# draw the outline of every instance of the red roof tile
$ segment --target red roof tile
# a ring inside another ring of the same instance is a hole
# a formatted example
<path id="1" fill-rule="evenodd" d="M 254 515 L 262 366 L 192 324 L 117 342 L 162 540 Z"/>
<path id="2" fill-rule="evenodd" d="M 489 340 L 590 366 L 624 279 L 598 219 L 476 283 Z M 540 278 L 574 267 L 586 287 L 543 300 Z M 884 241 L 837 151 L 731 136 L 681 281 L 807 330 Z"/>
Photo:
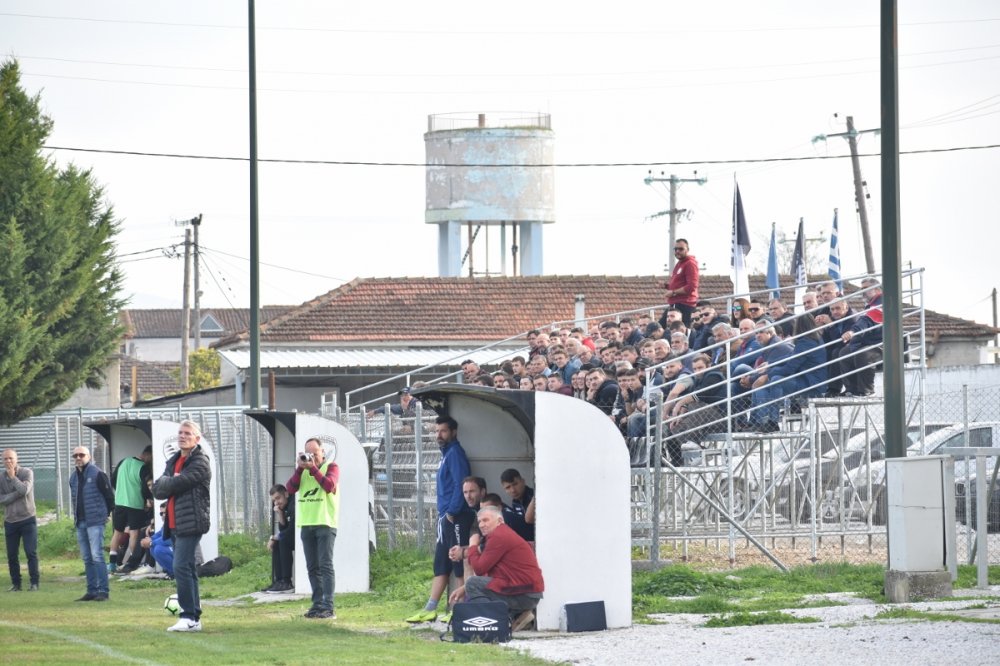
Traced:
<path id="1" fill-rule="evenodd" d="M 358 278 L 276 317 L 261 326 L 261 343 L 398 343 L 424 341 L 466 341 L 486 343 L 503 339 L 549 323 L 572 321 L 577 294 L 584 296 L 588 317 L 643 308 L 656 309 L 657 316 L 664 300 L 660 276 L 522 276 L 516 277 L 464 278 Z M 942 335 L 989 337 L 995 333 L 991 328 L 965 320 L 927 312 L 927 330 Z M 733 290 L 728 276 L 702 276 L 700 291 L 703 298 L 723 297 Z M 214 346 L 222 347 L 247 342 L 247 331 L 218 341 Z M 750 289 L 765 289 L 764 276 L 753 276 Z"/>

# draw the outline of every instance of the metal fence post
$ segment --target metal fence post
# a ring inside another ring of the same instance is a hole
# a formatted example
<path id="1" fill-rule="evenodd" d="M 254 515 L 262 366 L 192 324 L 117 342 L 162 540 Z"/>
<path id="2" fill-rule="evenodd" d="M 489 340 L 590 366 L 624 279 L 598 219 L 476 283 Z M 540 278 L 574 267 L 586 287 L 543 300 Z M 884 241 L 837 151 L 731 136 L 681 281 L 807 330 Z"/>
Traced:
<path id="1" fill-rule="evenodd" d="M 650 512 L 651 526 L 650 551 L 650 562 L 655 567 L 659 561 L 660 514 L 661 496 L 661 484 L 664 478 L 662 474 L 663 436 L 663 392 L 656 390 L 651 393 L 651 403 L 648 408 L 654 410 L 655 435 L 654 440 L 654 474 Z"/>
<path id="2" fill-rule="evenodd" d="M 416 479 L 416 513 L 417 517 L 416 528 L 417 547 L 422 549 L 424 540 L 424 502 L 423 479 L 424 475 L 423 466 L 422 446 L 423 424 L 422 403 L 418 400 L 416 404 L 413 428 L 414 436 Z"/>
<path id="3" fill-rule="evenodd" d="M 393 479 L 393 441 L 391 427 L 391 407 L 387 402 L 384 406 L 384 417 L 383 438 L 385 443 L 386 457 L 386 490 L 387 528 L 387 534 L 389 550 L 394 550 L 396 546 L 395 531 L 395 517 Z"/>

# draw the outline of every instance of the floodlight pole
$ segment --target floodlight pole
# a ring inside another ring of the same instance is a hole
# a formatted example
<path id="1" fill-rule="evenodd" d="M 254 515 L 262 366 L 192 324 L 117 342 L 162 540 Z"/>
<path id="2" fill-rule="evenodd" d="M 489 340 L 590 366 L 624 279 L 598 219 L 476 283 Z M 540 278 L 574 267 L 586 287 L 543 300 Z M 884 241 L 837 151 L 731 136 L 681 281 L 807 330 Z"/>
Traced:
<path id="1" fill-rule="evenodd" d="M 250 371 L 248 381 L 248 402 L 251 409 L 260 408 L 261 369 L 260 364 L 260 330 L 259 267 L 258 198 L 257 125 L 256 90 L 255 15 L 255 0 L 248 0 L 249 95 L 250 169 L 250 321 L 249 326 L 250 348 Z"/>

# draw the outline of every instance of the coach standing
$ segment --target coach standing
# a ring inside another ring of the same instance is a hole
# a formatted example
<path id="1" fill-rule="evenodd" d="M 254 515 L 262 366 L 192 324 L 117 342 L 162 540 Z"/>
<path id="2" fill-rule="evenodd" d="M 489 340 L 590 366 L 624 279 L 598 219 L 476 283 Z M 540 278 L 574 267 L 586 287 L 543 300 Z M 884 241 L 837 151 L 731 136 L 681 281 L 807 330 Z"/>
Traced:
<path id="1" fill-rule="evenodd" d="M 22 542 L 27 560 L 31 591 L 38 591 L 39 579 L 39 567 L 37 553 L 37 524 L 33 488 L 33 473 L 31 469 L 19 466 L 17 452 L 13 449 L 5 449 L 3 455 L 4 470 L 0 477 L 0 502 L 4 507 L 4 529 L 8 564 L 12 584 L 8 591 L 14 592 L 22 590 L 22 580 L 18 555 L 19 547 Z"/>
<path id="2" fill-rule="evenodd" d="M 200 448 L 201 431 L 196 423 L 186 420 L 179 423 L 178 438 L 179 451 L 167 463 L 163 475 L 156 480 L 153 486 L 154 498 L 167 500 L 167 513 L 163 535 L 173 539 L 174 553 L 174 571 L 178 600 L 181 610 L 179 621 L 166 630 L 176 632 L 196 632 L 202 630 L 200 600 L 195 554 L 201 538 L 210 529 L 210 493 L 211 469 L 209 458 Z"/>
<path id="3" fill-rule="evenodd" d="M 76 527 L 76 540 L 80 547 L 80 554 L 87 577 L 87 592 L 76 601 L 108 601 L 108 569 L 104 562 L 104 527 L 115 507 L 115 495 L 107 475 L 90 460 L 90 451 L 79 445 L 73 451 L 73 460 L 76 470 L 69 478 L 69 489 L 72 502 L 74 523 Z"/>

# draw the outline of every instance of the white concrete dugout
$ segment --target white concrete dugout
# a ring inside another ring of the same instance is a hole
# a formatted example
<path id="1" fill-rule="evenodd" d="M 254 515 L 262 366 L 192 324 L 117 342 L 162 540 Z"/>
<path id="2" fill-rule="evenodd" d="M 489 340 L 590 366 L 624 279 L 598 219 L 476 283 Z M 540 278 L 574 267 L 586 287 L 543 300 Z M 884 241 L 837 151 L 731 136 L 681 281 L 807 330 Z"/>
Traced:
<path id="1" fill-rule="evenodd" d="M 130 456 L 138 457 L 147 445 L 152 445 L 153 460 L 152 465 L 152 477 L 154 481 L 163 474 L 168 460 L 179 450 L 177 443 L 179 423 L 157 419 L 121 419 L 101 422 L 90 422 L 84 424 L 102 436 L 108 444 L 109 474 L 120 461 Z M 202 536 L 200 544 L 203 559 L 207 562 L 219 556 L 218 545 L 220 497 L 218 466 L 213 446 L 203 432 L 199 445 L 208 457 L 212 474 L 210 489 L 211 524 L 209 532 Z M 158 512 L 154 511 L 157 530 L 163 527 Z M 161 500 L 153 500 L 157 507 Z"/>
<path id="2" fill-rule="evenodd" d="M 488 489 L 509 501 L 500 486 L 500 475 L 506 468 L 516 468 L 536 495 L 535 551 L 545 580 L 545 595 L 535 612 L 539 630 L 559 630 L 560 614 L 566 603 L 604 601 L 608 628 L 631 626 L 631 573 L 630 471 L 628 454 L 619 431 L 603 412 L 584 401 L 553 393 L 495 389 L 468 385 L 435 385 L 412 390 L 428 409 L 455 419 L 459 426 L 458 437 L 468 457 L 472 474 L 486 478 Z"/>
<path id="3" fill-rule="evenodd" d="M 370 522 L 369 501 L 369 467 L 364 449 L 352 433 L 336 422 L 319 416 L 289 412 L 261 410 L 247 410 L 246 414 L 263 425 L 272 436 L 273 454 L 272 483 L 287 484 L 295 469 L 298 452 L 303 451 L 307 440 L 315 437 L 323 443 L 326 458 L 331 459 L 338 465 L 340 474 L 339 490 L 340 498 L 337 534 L 334 548 L 335 592 L 369 592 L 369 526 Z M 296 524 L 296 541 L 294 575 L 295 593 L 311 594 L 298 527 Z"/>

